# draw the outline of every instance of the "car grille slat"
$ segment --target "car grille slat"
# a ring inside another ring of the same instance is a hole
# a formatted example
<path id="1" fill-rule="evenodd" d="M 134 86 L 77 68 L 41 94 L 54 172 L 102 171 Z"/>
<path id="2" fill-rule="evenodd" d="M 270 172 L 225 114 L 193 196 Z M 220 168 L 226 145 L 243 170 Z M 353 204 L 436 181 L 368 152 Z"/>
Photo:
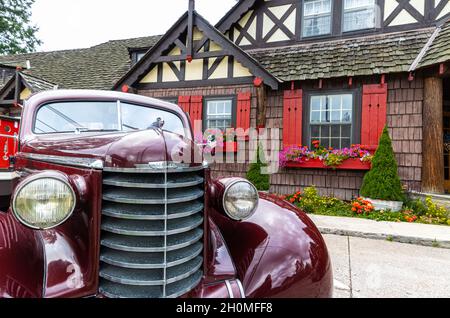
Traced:
<path id="1" fill-rule="evenodd" d="M 164 250 L 169 251 L 180 249 L 193 244 L 201 239 L 203 235 L 203 231 L 199 228 L 196 228 L 191 231 L 174 235 L 168 236 L 167 240 L 167 244 L 165 247 L 163 237 L 150 237 L 128 236 L 104 232 L 102 235 L 101 245 L 114 249 L 123 251 L 140 252 L 163 252 Z"/>
<path id="2" fill-rule="evenodd" d="M 109 216 L 122 219 L 139 220 L 163 220 L 166 218 L 164 205 L 139 205 L 105 202 L 102 211 L 103 215 Z M 203 209 L 203 203 L 199 200 L 174 204 L 170 205 L 167 217 L 169 219 L 174 219 L 189 216 L 201 212 Z"/>
<path id="3" fill-rule="evenodd" d="M 187 202 L 195 200 L 203 196 L 203 191 L 198 187 L 192 187 L 180 189 L 180 188 L 168 190 L 167 201 L 165 198 L 164 189 L 154 189 L 150 190 L 146 189 L 135 189 L 125 188 L 112 187 L 104 189 L 103 200 L 119 203 L 138 204 L 164 204 L 167 202 L 167 204 Z"/>
<path id="4" fill-rule="evenodd" d="M 105 279 L 101 279 L 100 282 L 102 292 L 105 296 L 113 298 L 163 298 L 163 293 L 162 286 L 137 286 L 120 284 L 109 281 Z M 202 277 L 202 271 L 197 271 L 196 273 L 184 279 L 171 284 L 167 284 L 166 289 L 166 298 L 175 298 L 180 296 L 193 289 L 200 281 Z"/>
<path id="5" fill-rule="evenodd" d="M 104 262 L 115 266 L 127 268 L 142 269 L 162 268 L 165 266 L 164 261 L 164 252 L 156 253 L 145 253 L 129 252 L 117 251 L 112 249 L 104 248 L 102 251 L 101 260 Z M 167 253 L 167 267 L 175 266 L 188 261 L 200 255 L 203 250 L 203 245 L 199 242 L 192 245 L 179 250 L 172 251 Z"/>
<path id="6" fill-rule="evenodd" d="M 132 297 L 145 298 L 178 297 L 188 292 L 200 282 L 202 275 L 203 253 L 203 220 L 204 172 L 199 169 L 188 169 L 185 173 L 178 168 L 175 172 L 155 173 L 143 168 L 136 174 L 132 169 L 120 170 L 110 169 L 104 173 L 101 231 L 100 272 L 100 292 L 108 297 Z"/>
<path id="7" fill-rule="evenodd" d="M 106 185 L 117 186 L 135 188 L 161 188 L 165 186 L 169 189 L 170 188 L 182 188 L 186 187 L 195 186 L 203 183 L 203 178 L 195 173 L 188 173 L 180 175 L 169 175 L 167 181 L 167 185 L 165 182 L 164 175 L 160 174 L 125 174 L 120 175 L 116 174 L 110 174 L 105 177 L 102 183 Z"/>

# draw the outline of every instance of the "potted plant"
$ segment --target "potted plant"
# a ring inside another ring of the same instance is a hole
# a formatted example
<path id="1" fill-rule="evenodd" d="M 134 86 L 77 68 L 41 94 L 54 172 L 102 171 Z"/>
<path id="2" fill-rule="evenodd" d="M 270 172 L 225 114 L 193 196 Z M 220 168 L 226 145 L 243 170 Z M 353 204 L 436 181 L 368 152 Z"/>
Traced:
<path id="1" fill-rule="evenodd" d="M 263 163 L 263 161 L 265 162 L 264 158 L 262 149 L 258 146 L 257 153 L 257 161 L 251 164 L 246 176 L 249 181 L 252 182 L 259 191 L 268 191 L 270 187 L 270 176 L 261 172 L 263 167 L 267 167 L 267 164 Z"/>
<path id="2" fill-rule="evenodd" d="M 372 169 L 365 175 L 361 189 L 361 194 L 365 199 L 373 204 L 376 210 L 389 210 L 397 212 L 401 210 L 405 196 L 398 173 L 398 168 L 388 131 L 386 127 L 385 127 L 381 136 L 378 149 L 377 150 L 372 161 Z"/>

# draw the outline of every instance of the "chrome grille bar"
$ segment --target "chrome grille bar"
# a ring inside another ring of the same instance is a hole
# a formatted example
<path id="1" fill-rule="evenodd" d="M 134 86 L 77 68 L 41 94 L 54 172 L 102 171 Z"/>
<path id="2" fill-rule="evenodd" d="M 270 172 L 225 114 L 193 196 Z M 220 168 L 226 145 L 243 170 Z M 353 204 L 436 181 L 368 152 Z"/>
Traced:
<path id="1" fill-rule="evenodd" d="M 101 231 L 100 274 L 100 292 L 108 297 L 159 298 L 178 297 L 192 290 L 201 280 L 203 259 L 203 221 L 204 171 L 198 168 L 174 169 L 168 165 L 156 172 L 138 168 L 139 173 L 129 170 L 105 170 L 103 178 L 103 195 Z"/>

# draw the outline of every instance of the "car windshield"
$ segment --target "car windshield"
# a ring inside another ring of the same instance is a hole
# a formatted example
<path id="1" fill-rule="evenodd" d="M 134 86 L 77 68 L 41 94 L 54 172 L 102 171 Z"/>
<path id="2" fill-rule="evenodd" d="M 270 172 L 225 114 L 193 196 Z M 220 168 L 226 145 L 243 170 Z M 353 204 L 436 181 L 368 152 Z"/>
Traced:
<path id="1" fill-rule="evenodd" d="M 62 102 L 47 104 L 38 109 L 34 127 L 34 132 L 38 134 L 63 133 L 78 133 L 98 131 L 132 131 L 145 130 L 154 127 L 162 127 L 162 129 L 185 136 L 183 121 L 175 114 L 171 112 L 156 108 L 140 106 L 122 102 L 104 102 L 84 101 L 82 102 Z"/>

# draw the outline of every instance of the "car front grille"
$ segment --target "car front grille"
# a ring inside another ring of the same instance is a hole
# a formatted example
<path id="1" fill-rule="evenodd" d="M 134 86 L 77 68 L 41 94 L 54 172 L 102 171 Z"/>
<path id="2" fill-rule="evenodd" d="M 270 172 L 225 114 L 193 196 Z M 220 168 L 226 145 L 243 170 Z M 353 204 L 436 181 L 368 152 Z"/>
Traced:
<path id="1" fill-rule="evenodd" d="M 192 290 L 201 281 L 203 258 L 203 239 L 204 177 L 203 169 L 193 168 L 155 170 L 145 169 L 115 169 L 111 168 L 104 171 L 101 231 L 100 272 L 99 292 L 108 297 L 139 298 L 161 298 L 178 297 Z"/>

